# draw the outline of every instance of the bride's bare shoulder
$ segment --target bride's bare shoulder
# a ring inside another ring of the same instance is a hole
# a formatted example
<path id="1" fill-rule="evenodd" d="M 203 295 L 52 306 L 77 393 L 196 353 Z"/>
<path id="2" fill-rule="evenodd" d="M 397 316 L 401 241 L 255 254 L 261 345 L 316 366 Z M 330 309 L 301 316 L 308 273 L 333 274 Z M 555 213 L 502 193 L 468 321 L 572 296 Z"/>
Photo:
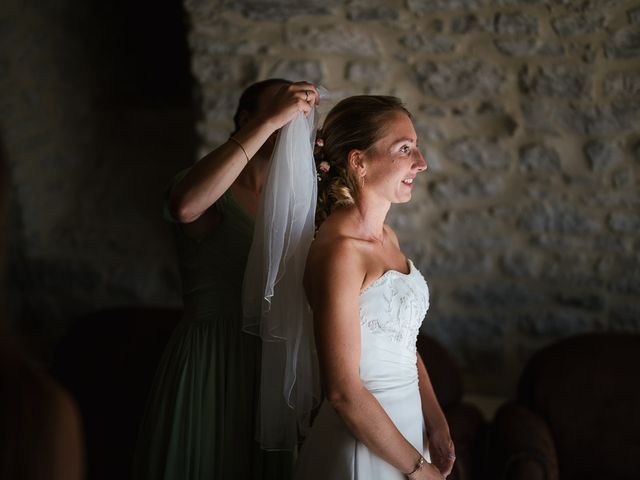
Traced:
<path id="1" fill-rule="evenodd" d="M 348 229 L 343 228 L 342 222 L 331 222 L 327 221 L 320 226 L 315 238 L 311 244 L 307 261 L 307 273 L 313 275 L 321 275 L 328 272 L 334 274 L 342 272 L 346 269 L 359 271 L 363 265 L 360 241 L 349 234 Z"/>
<path id="2" fill-rule="evenodd" d="M 357 241 L 351 237 L 339 231 L 328 231 L 319 231 L 312 243 L 310 247 L 307 265 L 313 265 L 317 263 L 324 264 L 329 264 L 336 263 L 341 264 L 358 255 Z"/>

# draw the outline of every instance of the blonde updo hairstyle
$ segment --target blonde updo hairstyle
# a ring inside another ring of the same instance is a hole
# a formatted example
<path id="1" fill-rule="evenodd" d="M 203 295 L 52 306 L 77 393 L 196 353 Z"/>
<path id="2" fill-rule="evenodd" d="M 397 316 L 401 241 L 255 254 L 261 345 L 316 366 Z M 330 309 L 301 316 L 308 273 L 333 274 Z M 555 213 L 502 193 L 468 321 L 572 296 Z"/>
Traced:
<path id="1" fill-rule="evenodd" d="M 335 208 L 349 206 L 354 204 L 360 192 L 360 185 L 358 177 L 348 164 L 348 154 L 355 149 L 367 152 L 384 134 L 385 120 L 393 114 L 400 112 L 412 117 L 398 98 L 391 96 L 358 95 L 346 98 L 333 107 L 327 116 L 322 128 L 318 132 L 314 155 L 319 174 L 318 197 L 316 212 L 316 226 L 318 227 Z"/>

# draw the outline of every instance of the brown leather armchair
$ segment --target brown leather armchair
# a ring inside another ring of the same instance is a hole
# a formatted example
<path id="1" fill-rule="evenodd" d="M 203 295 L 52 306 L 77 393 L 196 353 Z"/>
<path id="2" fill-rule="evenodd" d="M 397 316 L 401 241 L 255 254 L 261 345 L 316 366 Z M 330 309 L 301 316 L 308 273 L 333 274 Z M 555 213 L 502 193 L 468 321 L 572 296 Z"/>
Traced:
<path id="1" fill-rule="evenodd" d="M 492 422 L 489 455 L 489 478 L 511 480 L 593 480 L 640 480 L 640 334 L 602 333 L 583 335 L 564 339 L 536 353 L 529 361 L 520 377 L 516 400 L 502 406 Z"/>
<path id="2" fill-rule="evenodd" d="M 433 338 L 421 333 L 418 338 L 417 348 L 427 368 L 437 398 L 444 412 L 447 419 L 456 451 L 456 461 L 449 480 L 461 480 L 478 479 L 483 477 L 485 451 L 487 432 L 487 425 L 481 411 L 474 405 L 463 401 L 463 380 L 458 366 L 449 352 Z"/>

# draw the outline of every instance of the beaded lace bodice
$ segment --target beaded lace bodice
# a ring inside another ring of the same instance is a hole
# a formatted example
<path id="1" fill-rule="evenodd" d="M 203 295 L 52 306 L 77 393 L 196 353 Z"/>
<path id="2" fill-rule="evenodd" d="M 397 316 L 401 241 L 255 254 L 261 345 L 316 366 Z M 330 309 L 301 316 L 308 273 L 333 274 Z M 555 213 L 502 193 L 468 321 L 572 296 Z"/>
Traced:
<path id="1" fill-rule="evenodd" d="M 429 291 L 426 282 L 421 274 L 409 259 L 410 270 L 407 275 L 395 270 L 390 270 L 386 272 L 361 293 L 360 300 L 360 317 L 361 327 L 377 337 L 382 336 L 392 343 L 397 344 L 414 353 L 416 348 L 416 337 L 429 306 Z"/>

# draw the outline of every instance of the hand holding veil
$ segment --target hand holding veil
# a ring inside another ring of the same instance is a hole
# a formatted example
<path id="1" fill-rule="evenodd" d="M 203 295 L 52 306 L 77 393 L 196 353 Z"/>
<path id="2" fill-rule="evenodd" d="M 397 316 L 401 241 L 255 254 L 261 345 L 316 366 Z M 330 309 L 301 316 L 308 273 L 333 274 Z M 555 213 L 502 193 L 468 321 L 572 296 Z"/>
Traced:
<path id="1" fill-rule="evenodd" d="M 245 330 L 262 338 L 262 356 L 257 435 L 262 448 L 268 450 L 293 450 L 298 442 L 298 433 L 305 434 L 310 425 L 310 412 L 320 401 L 320 386 L 311 311 L 307 302 L 302 282 L 308 250 L 314 235 L 314 223 L 317 194 L 316 171 L 313 155 L 315 137 L 314 108 L 306 118 L 302 112 L 281 129 L 272 157 L 254 230 L 254 236 L 245 271 L 242 298 Z"/>

